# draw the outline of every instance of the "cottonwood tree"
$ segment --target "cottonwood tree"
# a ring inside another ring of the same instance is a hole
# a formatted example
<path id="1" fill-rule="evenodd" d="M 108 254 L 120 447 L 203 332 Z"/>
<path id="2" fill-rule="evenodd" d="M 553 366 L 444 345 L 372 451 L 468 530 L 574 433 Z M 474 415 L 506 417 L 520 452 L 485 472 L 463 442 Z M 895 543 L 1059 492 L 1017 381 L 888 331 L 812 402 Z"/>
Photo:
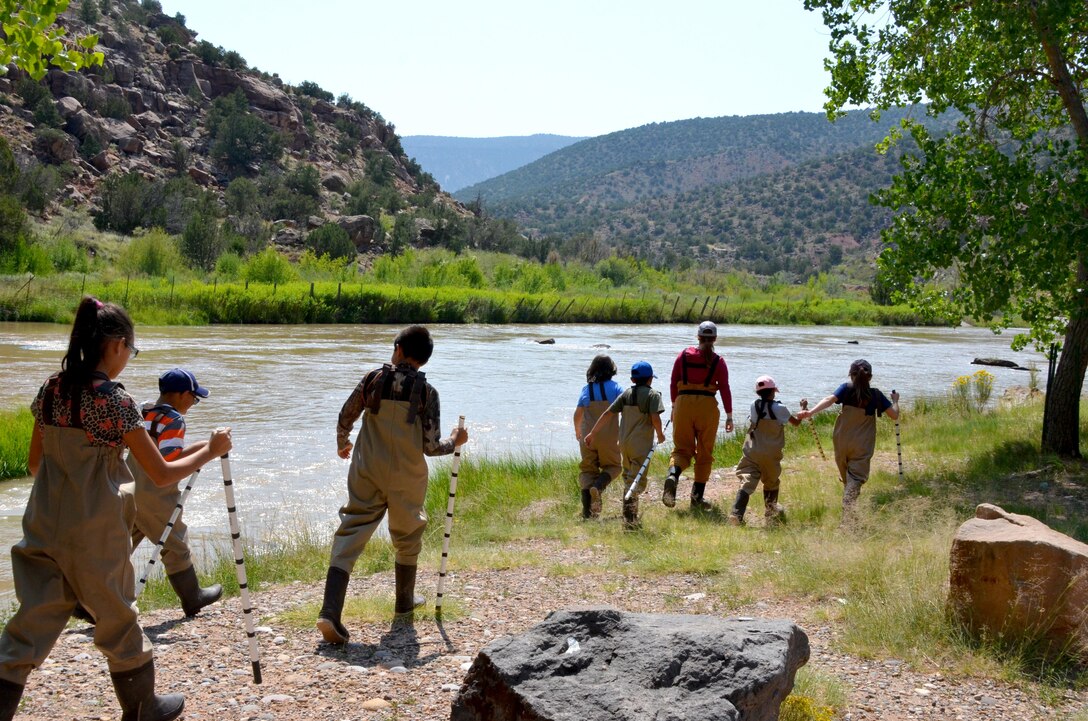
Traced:
<path id="1" fill-rule="evenodd" d="M 836 116 L 848 105 L 872 106 L 879 110 L 902 104 L 928 103 L 926 112 L 934 116 L 950 109 L 964 114 L 955 131 L 942 136 L 929 133 L 918 119 L 902 123 L 919 148 L 904 155 L 902 171 L 890 187 L 875 194 L 875 201 L 896 211 L 879 263 L 885 280 L 921 308 L 948 308 L 1006 329 L 1018 315 L 1031 329 L 1013 338 L 1017 350 L 1032 342 L 1041 348 L 1062 337 L 1060 362 L 1046 399 L 1042 447 L 1065 457 L 1079 457 L 1079 401 L 1088 360 L 1088 116 L 1085 105 L 1088 74 L 1088 2 L 1076 0 L 805 0 L 806 9 L 820 11 L 831 34 L 827 112 Z M 895 143 L 904 131 L 896 131 L 884 145 Z"/>
<path id="2" fill-rule="evenodd" d="M 50 64 L 67 71 L 71 71 L 95 65 L 103 65 L 104 53 L 94 51 L 98 41 L 98 35 L 88 35 L 72 40 L 66 37 L 65 29 L 56 25 L 56 18 L 69 6 L 69 0 L 0 0 L 0 23 L 4 36 L 0 41 L 0 69 L 12 63 L 39 81 L 45 74 Z"/>

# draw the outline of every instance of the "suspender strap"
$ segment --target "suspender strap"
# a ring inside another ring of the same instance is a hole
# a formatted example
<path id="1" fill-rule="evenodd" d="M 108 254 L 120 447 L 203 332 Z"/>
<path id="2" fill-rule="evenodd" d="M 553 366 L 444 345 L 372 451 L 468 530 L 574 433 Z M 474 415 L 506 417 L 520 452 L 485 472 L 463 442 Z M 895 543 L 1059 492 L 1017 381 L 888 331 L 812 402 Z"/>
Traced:
<path id="1" fill-rule="evenodd" d="M 714 359 L 709 365 L 706 376 L 704 382 L 704 386 L 709 386 L 713 378 L 718 364 L 720 360 L 720 356 L 715 355 Z"/>
<path id="2" fill-rule="evenodd" d="M 381 402 L 383 398 L 391 397 L 394 374 L 392 370 L 386 367 L 383 367 L 380 378 L 382 382 L 382 387 L 380 392 L 376 397 L 374 406 L 371 412 L 376 415 L 380 412 Z"/>
<path id="3" fill-rule="evenodd" d="M 593 384 L 591 382 L 588 386 L 588 391 L 590 403 L 595 401 Z"/>
<path id="4" fill-rule="evenodd" d="M 417 372 L 414 376 L 414 381 L 410 392 L 409 401 L 409 406 L 407 420 L 408 425 L 414 423 L 421 405 L 421 400 L 423 391 L 426 385 L 425 374 L 421 372 Z"/>

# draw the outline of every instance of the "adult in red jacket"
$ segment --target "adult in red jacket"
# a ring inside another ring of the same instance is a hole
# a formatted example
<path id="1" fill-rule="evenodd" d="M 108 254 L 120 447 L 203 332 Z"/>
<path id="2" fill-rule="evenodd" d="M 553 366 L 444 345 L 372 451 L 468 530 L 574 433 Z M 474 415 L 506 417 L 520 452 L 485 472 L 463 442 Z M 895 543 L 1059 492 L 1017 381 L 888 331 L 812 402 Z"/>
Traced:
<path id="1" fill-rule="evenodd" d="M 670 386 L 674 449 L 671 456 L 668 474 L 665 480 L 662 501 L 668 507 L 674 507 L 678 482 L 682 472 L 694 461 L 694 475 L 691 493 L 691 506 L 693 510 L 707 510 L 711 506 L 703 499 L 706 483 L 709 479 L 720 415 L 715 395 L 719 394 L 726 413 L 726 432 L 733 431 L 732 402 L 726 362 L 713 351 L 718 332 L 714 322 L 704 321 L 699 325 L 697 335 L 698 346 L 688 348 L 681 352 L 674 363 Z"/>

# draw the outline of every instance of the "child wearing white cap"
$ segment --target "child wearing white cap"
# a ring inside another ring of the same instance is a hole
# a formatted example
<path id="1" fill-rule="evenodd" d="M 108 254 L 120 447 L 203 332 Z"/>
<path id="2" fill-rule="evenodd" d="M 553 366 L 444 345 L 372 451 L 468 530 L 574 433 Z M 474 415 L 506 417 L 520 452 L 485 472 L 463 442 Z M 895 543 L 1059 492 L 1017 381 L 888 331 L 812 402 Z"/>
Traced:
<path id="1" fill-rule="evenodd" d="M 785 442 L 784 427 L 787 422 L 796 426 L 802 422 L 781 403 L 773 399 L 778 389 L 772 376 L 764 375 L 757 379 L 755 389 L 758 399 L 751 405 L 748 433 L 742 448 L 742 456 L 735 470 L 736 475 L 742 484 L 728 518 L 731 525 L 742 526 L 749 498 L 762 481 L 765 506 L 765 514 L 769 524 L 782 518 L 784 510 L 777 502 L 779 491 L 783 450 Z"/>

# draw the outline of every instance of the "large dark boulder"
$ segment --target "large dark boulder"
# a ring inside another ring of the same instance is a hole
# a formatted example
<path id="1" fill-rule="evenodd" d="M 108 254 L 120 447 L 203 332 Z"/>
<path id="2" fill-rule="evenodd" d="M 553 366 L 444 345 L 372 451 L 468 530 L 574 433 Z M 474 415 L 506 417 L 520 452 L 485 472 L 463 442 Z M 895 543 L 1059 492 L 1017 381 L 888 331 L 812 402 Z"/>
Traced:
<path id="1" fill-rule="evenodd" d="M 685 721 L 776 721 L 781 703 L 792 689 L 796 670 L 810 658 L 807 635 L 792 622 L 783 620 L 723 619 L 709 616 L 633 614 L 607 608 L 552 612 L 542 623 L 520 635 L 496 640 L 483 649 L 475 659 L 453 704 L 450 721 Z"/>

